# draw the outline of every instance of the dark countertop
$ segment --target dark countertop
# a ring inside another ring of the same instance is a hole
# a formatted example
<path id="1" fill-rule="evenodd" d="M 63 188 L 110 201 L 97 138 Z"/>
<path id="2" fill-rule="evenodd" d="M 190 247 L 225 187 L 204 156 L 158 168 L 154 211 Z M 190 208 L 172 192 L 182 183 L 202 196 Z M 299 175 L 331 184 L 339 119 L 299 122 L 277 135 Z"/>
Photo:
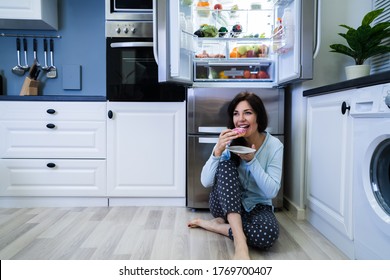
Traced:
<path id="1" fill-rule="evenodd" d="M 311 89 L 303 91 L 303 96 L 308 97 L 313 96 L 330 93 L 348 89 L 365 87 L 390 82 L 390 71 L 380 73 L 367 76 L 351 80 L 348 80 L 341 82 L 324 86 Z"/>
<path id="2" fill-rule="evenodd" d="M 86 96 L 78 95 L 80 96 L 74 95 L 48 95 L 30 96 L 8 95 L 0 95 L 0 101 L 66 101 L 93 102 L 97 101 L 98 102 L 103 102 L 107 101 L 106 97 L 104 96 Z"/>

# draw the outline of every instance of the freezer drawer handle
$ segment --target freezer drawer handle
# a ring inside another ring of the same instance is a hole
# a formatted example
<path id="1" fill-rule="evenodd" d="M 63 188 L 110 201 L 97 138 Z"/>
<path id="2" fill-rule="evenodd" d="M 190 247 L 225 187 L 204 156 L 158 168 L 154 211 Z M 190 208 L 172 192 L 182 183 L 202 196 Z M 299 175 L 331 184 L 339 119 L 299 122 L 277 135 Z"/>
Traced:
<path id="1" fill-rule="evenodd" d="M 53 109 L 47 109 L 47 111 L 45 111 L 49 114 L 54 114 L 57 112 Z"/>
<path id="2" fill-rule="evenodd" d="M 45 126 L 50 129 L 54 129 L 56 126 L 53 124 L 50 123 Z"/>
<path id="3" fill-rule="evenodd" d="M 207 126 L 209 127 L 204 127 L 200 126 L 198 129 L 198 132 L 201 133 L 216 133 L 218 134 L 222 132 L 222 131 L 227 129 L 227 127 L 213 127 Z"/>
<path id="4" fill-rule="evenodd" d="M 199 143 L 217 143 L 219 138 L 215 137 L 217 138 L 204 137 L 200 137 L 199 139 Z"/>

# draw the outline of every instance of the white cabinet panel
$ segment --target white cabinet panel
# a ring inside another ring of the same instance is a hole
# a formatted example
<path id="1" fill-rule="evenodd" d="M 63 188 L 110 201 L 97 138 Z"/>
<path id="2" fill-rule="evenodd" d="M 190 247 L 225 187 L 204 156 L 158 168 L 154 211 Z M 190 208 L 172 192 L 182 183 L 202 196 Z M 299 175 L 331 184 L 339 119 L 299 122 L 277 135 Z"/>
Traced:
<path id="1" fill-rule="evenodd" d="M 0 146 L 0 158 L 45 158 L 49 157 L 62 158 L 106 158 L 106 124 L 104 121 L 98 122 L 84 122 L 86 121 L 75 122 L 53 121 L 54 122 L 31 121 L 4 121 L 0 123 L 0 135 L 2 135 L 2 143 Z"/>
<path id="2" fill-rule="evenodd" d="M 108 121 L 108 156 L 108 196 L 149 197 L 185 197 L 185 102 L 143 103 L 109 102 L 107 108 L 113 112 L 113 118 Z"/>
<path id="3" fill-rule="evenodd" d="M 5 101 L 0 103 L 0 120 L 4 120 L 15 121 L 19 120 L 26 121 L 32 121 L 36 120 L 41 121 L 52 121 L 56 120 L 67 121 L 106 121 L 106 102 L 49 102 L 41 102 L 37 101 L 31 102 L 9 101 Z"/>
<path id="4" fill-rule="evenodd" d="M 47 102 L 5 101 L 0 103 L 0 196 L 6 197 L 55 197 L 78 196 L 90 197 L 105 196 L 107 175 L 106 162 L 106 102 Z"/>
<path id="5" fill-rule="evenodd" d="M 305 161 L 306 201 L 308 208 L 308 220 L 341 249 L 348 255 L 351 255 L 353 235 L 352 217 L 352 136 L 353 122 L 348 110 L 343 115 L 341 111 L 343 102 L 349 104 L 354 91 L 350 91 L 340 92 L 307 98 L 307 105 L 306 157 Z"/>
<path id="6" fill-rule="evenodd" d="M 1 180 L 0 189 L 0 196 L 100 196 L 105 195 L 106 191 L 105 185 L 106 179 L 106 160 L 69 160 L 47 159 L 28 159 L 24 160 L 14 159 L 0 159 L 0 176 Z"/>

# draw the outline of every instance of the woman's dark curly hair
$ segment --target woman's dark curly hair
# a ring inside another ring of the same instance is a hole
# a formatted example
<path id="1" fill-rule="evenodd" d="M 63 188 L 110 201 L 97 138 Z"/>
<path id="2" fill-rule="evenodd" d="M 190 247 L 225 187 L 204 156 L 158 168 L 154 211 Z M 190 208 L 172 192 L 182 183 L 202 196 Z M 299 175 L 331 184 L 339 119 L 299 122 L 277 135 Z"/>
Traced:
<path id="1" fill-rule="evenodd" d="M 258 125 L 258 132 L 264 132 L 268 125 L 268 118 L 266 110 L 263 102 L 260 97 L 253 93 L 247 92 L 242 92 L 235 96 L 235 97 L 230 103 L 227 110 L 228 114 L 228 123 L 227 128 L 233 129 L 235 126 L 233 122 L 233 115 L 236 108 L 239 103 L 243 101 L 247 101 L 254 111 L 257 117 L 256 121 Z"/>
<path id="2" fill-rule="evenodd" d="M 233 115 L 236 108 L 239 103 L 243 101 L 247 101 L 254 111 L 256 115 L 256 120 L 258 127 L 258 132 L 264 132 L 268 125 L 268 118 L 266 110 L 263 101 L 256 94 L 252 93 L 245 91 L 247 92 L 242 92 L 235 96 L 235 97 L 230 103 L 227 110 L 228 116 L 228 122 L 227 127 L 231 129 L 235 127 L 233 120 Z M 247 144 L 244 138 L 240 137 L 232 141 L 231 146 L 238 145 L 246 146 Z M 231 154 L 231 159 L 235 162 L 238 167 L 240 159 L 235 153 Z"/>

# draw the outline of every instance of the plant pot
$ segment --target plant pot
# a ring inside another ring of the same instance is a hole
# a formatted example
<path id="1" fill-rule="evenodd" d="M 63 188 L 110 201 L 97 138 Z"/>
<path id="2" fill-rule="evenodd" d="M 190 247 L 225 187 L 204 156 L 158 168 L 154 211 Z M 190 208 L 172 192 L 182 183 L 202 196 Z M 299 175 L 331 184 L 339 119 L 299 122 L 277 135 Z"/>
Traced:
<path id="1" fill-rule="evenodd" d="M 370 65 L 351 65 L 353 66 L 349 66 L 345 67 L 346 72 L 346 76 L 348 80 L 351 79 L 355 79 L 361 77 L 370 75 Z"/>

